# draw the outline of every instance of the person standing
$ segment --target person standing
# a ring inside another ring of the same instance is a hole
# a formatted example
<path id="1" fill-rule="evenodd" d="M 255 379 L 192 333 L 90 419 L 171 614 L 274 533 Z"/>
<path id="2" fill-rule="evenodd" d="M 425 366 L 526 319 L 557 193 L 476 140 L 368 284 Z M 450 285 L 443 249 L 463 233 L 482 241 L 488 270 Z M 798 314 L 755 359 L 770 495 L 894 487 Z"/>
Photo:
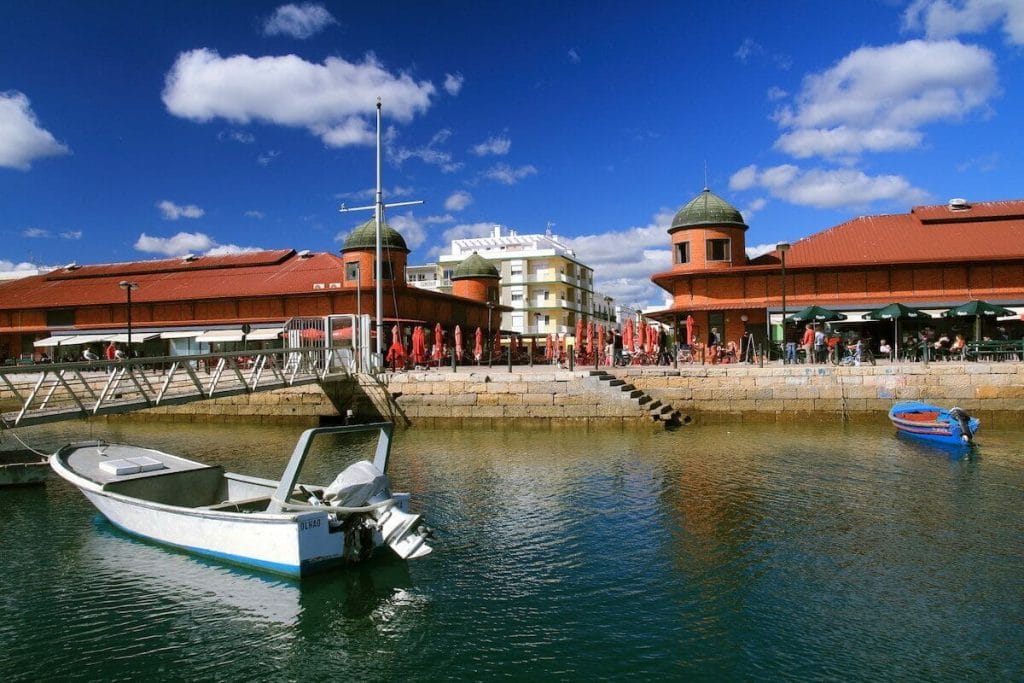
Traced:
<path id="1" fill-rule="evenodd" d="M 802 339 L 801 340 L 801 347 L 805 353 L 805 362 L 810 363 L 812 362 L 815 337 L 815 333 L 812 324 L 806 324 Z"/>
<path id="2" fill-rule="evenodd" d="M 825 332 L 819 328 L 815 333 L 814 337 L 815 353 L 815 363 L 824 363 L 826 355 Z"/>

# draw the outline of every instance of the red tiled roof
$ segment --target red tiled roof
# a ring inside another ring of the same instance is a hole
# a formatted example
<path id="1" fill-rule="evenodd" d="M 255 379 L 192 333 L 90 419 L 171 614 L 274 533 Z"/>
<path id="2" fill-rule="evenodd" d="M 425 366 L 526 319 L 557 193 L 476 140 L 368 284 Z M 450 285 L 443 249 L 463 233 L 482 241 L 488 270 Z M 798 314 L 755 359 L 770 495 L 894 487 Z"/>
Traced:
<path id="1" fill-rule="evenodd" d="M 121 303 L 127 296 L 117 283 L 128 278 L 140 286 L 132 292 L 132 299 L 138 303 L 214 299 L 309 293 L 343 287 L 344 266 L 341 257 L 328 253 L 299 254 L 291 249 L 219 256 L 204 256 L 194 260 L 174 259 L 65 268 L 40 275 L 0 283 L 0 309 L 50 308 Z"/>
<path id="2" fill-rule="evenodd" d="M 871 265 L 898 263 L 986 261 L 1024 258 L 1024 200 L 974 203 L 965 209 L 953 209 L 946 205 L 915 207 L 910 213 L 859 217 L 795 242 L 786 255 L 786 267 L 815 267 Z M 778 264 L 778 252 L 774 251 L 751 261 L 750 265 Z"/>

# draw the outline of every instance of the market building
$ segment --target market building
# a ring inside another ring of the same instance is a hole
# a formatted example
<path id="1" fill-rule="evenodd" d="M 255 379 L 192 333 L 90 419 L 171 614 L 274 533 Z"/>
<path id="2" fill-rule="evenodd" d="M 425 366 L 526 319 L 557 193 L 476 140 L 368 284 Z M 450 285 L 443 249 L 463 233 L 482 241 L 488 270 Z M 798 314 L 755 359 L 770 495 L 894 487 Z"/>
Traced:
<path id="1" fill-rule="evenodd" d="M 962 321 L 939 317 L 943 311 L 971 300 L 983 300 L 1016 310 L 1017 316 L 983 321 L 985 335 L 1022 337 L 1020 315 L 1024 310 L 1024 200 L 973 203 L 957 198 L 944 205 L 916 206 L 909 213 L 858 217 L 791 243 L 780 243 L 775 250 L 752 259 L 745 254 L 747 226 L 738 210 L 706 188 L 677 212 L 668 230 L 672 252 L 672 270 L 654 274 L 651 280 L 671 295 L 671 307 L 647 315 L 681 330 L 687 316 L 693 317 L 698 342 L 716 327 L 724 340 L 737 341 L 746 330 L 762 342 L 769 339 L 776 343 L 793 334 L 792 325 L 783 327 L 783 317 L 809 305 L 818 305 L 847 315 L 841 326 L 867 328 L 884 324 L 863 319 L 864 313 L 897 301 L 925 310 L 934 318 L 921 324 L 950 329 Z M 878 327 L 872 335 L 877 341 L 892 327 Z"/>
<path id="2" fill-rule="evenodd" d="M 130 323 L 136 353 L 149 356 L 207 353 L 230 344 L 279 344 L 284 324 L 291 318 L 346 314 L 375 314 L 376 230 L 372 220 L 356 228 L 346 239 L 340 255 L 287 249 L 214 256 L 187 256 L 169 259 L 98 265 L 69 264 L 61 269 L 0 283 L 0 362 L 39 359 L 44 352 L 54 359 L 77 360 L 85 347 L 99 348 L 109 341 L 125 344 Z M 402 235 L 385 224 L 382 228 L 383 320 L 401 320 L 405 326 L 441 323 L 443 327 L 485 328 L 494 311 L 484 299 L 407 287 L 405 273 L 408 249 Z"/>

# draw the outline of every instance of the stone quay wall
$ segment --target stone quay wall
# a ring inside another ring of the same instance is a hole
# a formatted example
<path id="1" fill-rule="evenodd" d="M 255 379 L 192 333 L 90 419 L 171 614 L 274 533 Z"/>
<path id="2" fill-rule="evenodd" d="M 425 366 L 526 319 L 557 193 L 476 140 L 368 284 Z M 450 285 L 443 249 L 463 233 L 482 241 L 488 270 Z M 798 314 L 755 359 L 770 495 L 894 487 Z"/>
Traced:
<path id="1" fill-rule="evenodd" d="M 383 417 L 402 425 L 445 426 L 518 420 L 525 424 L 592 423 L 605 425 L 652 424 L 648 400 L 593 376 L 587 368 L 570 371 L 541 366 L 508 372 L 506 368 L 463 368 L 456 372 L 446 369 L 339 378 L 321 386 L 311 385 L 151 409 L 109 419 L 315 424 L 343 418 L 350 409 L 357 421 Z M 1019 424 L 1024 417 L 1024 362 L 980 363 L 883 364 L 858 367 L 804 366 L 691 365 L 674 368 L 615 368 L 605 370 L 655 401 L 664 402 L 696 421 L 882 420 L 894 401 L 917 399 L 945 406 L 959 405 L 973 415 L 983 416 L 989 424 Z"/>
<path id="2" fill-rule="evenodd" d="M 795 365 L 760 367 L 747 365 L 681 366 L 679 370 L 663 368 L 617 368 L 613 373 L 654 397 L 692 412 L 702 419 L 802 420 L 807 418 L 826 420 L 844 419 L 851 420 L 883 419 L 894 402 L 905 400 L 919 400 L 947 407 L 958 405 L 973 415 L 982 415 L 995 423 L 1019 424 L 1024 417 L 1024 362 L 934 362 L 927 365 L 918 363 L 865 365 L 858 367 L 839 367 L 828 365 Z"/>

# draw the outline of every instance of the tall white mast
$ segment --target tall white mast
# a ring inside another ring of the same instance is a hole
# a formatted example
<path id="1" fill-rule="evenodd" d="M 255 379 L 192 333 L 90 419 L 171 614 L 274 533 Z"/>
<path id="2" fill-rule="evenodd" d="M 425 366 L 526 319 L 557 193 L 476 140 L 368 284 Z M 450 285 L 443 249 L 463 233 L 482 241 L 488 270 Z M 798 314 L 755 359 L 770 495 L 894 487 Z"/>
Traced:
<path id="1" fill-rule="evenodd" d="M 383 368 L 383 342 L 384 338 L 383 319 L 383 275 L 382 228 L 384 221 L 384 209 L 403 206 L 422 204 L 421 200 L 385 204 L 383 200 L 382 179 L 382 146 L 381 142 L 382 120 L 382 101 L 378 96 L 376 106 L 376 173 L 375 204 L 371 206 L 355 207 L 347 207 L 343 204 L 338 211 L 343 212 L 373 209 L 375 214 L 375 265 L 374 270 L 376 283 L 375 294 L 376 364 L 376 368 Z M 391 277 L 395 277 L 396 273 L 392 270 Z"/>

